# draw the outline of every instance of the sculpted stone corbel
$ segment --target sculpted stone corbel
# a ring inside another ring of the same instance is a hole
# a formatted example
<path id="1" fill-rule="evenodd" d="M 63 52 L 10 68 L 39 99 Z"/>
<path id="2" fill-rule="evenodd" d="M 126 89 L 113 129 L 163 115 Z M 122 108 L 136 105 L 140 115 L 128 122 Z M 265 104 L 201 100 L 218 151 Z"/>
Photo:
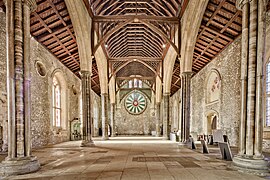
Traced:
<path id="1" fill-rule="evenodd" d="M 243 6 L 247 3 L 251 2 L 253 0 L 237 0 L 236 2 L 236 6 L 238 10 L 242 10 Z"/>
<path id="2" fill-rule="evenodd" d="M 23 4 L 24 3 L 29 7 L 31 12 L 35 11 L 37 7 L 36 0 L 23 0 Z"/>

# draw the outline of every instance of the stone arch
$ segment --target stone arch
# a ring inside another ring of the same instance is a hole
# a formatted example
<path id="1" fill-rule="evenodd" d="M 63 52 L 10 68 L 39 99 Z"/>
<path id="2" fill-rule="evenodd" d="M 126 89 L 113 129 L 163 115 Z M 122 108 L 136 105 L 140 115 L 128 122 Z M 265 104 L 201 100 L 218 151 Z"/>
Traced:
<path id="1" fill-rule="evenodd" d="M 211 109 L 212 110 L 206 111 L 205 116 L 205 124 L 204 128 L 205 130 L 204 132 L 209 135 L 210 134 L 212 134 L 212 130 L 217 129 L 219 129 L 219 112 L 215 110 Z"/>
<path id="2" fill-rule="evenodd" d="M 55 76 L 56 77 L 60 84 L 61 90 L 61 128 L 65 130 L 67 130 L 68 126 L 68 114 L 67 110 L 68 98 L 68 91 L 67 82 L 63 72 L 59 69 L 55 69 L 52 73 L 50 77 L 51 79 L 49 86 L 49 91 L 53 92 L 52 91 L 52 80 Z M 51 111 L 53 110 L 53 103 L 52 96 L 49 96 L 49 98 L 51 101 Z M 51 112 L 51 127 L 52 127 L 53 116 L 53 112 Z"/>
<path id="3" fill-rule="evenodd" d="M 205 88 L 205 100 L 206 104 L 214 103 L 220 101 L 221 89 L 221 76 L 218 70 L 216 69 L 212 69 L 208 74 L 207 79 L 206 77 Z"/>

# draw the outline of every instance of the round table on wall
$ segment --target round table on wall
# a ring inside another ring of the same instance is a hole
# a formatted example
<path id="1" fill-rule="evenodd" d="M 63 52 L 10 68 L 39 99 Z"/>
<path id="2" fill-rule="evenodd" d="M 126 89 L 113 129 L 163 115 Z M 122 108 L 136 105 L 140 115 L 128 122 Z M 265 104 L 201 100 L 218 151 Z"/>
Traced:
<path id="1" fill-rule="evenodd" d="M 125 107 L 127 111 L 131 114 L 136 115 L 138 115 L 144 112 L 146 108 L 147 105 L 145 96 L 140 92 L 138 91 L 134 91 L 127 96 L 125 100 Z"/>

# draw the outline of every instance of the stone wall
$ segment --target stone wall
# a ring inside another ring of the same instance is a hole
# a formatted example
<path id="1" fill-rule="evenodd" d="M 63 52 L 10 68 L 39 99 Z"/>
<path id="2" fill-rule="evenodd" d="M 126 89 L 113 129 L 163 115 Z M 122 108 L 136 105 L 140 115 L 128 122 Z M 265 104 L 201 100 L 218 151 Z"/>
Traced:
<path id="1" fill-rule="evenodd" d="M 239 128 L 240 114 L 240 86 L 241 88 L 240 79 L 240 68 L 241 54 L 240 56 L 241 48 L 241 40 L 242 39 L 238 38 L 231 44 L 221 53 L 206 66 L 193 77 L 191 81 L 191 131 L 200 134 L 207 134 L 207 118 L 208 114 L 216 113 L 218 117 L 217 122 L 218 126 L 217 127 L 218 129 L 222 129 L 224 134 L 228 135 L 231 145 L 236 146 L 238 145 Z M 215 71 L 219 73 L 221 79 L 220 86 L 220 96 L 218 100 L 207 104 L 206 98 L 207 92 L 207 84 L 208 77 L 211 71 Z"/>
<path id="2" fill-rule="evenodd" d="M 265 52 L 266 50 L 266 57 L 265 55 L 266 61 L 267 62 L 269 62 L 270 58 L 270 40 L 269 42 L 270 36 L 270 11 L 268 11 L 266 18 L 266 47 Z M 263 138 L 264 136 L 263 143 L 263 150 L 269 152 L 270 152 L 270 127 L 264 127 L 264 131 Z"/>
<path id="3" fill-rule="evenodd" d="M 38 147 L 43 146 L 47 144 L 52 144 L 61 142 L 69 140 L 70 135 L 69 130 L 69 122 L 75 118 L 80 118 L 79 109 L 79 102 L 80 80 L 69 70 L 64 66 L 49 52 L 45 48 L 32 38 L 31 43 L 31 53 L 30 57 L 31 61 L 31 95 L 32 109 L 31 113 L 32 127 L 32 139 L 33 147 Z M 66 93 L 66 98 L 61 100 L 65 101 L 65 115 L 61 114 L 64 119 L 63 125 L 61 125 L 61 129 L 52 127 L 52 80 L 56 71 L 61 77 L 58 79 L 66 86 L 61 89 L 61 93 Z M 36 68 L 37 64 L 36 63 L 37 61 L 43 64 L 46 72 L 46 75 L 43 77 L 39 75 Z M 77 90 L 77 93 L 74 94 L 73 88 Z"/>
<path id="4" fill-rule="evenodd" d="M 70 121 L 76 118 L 80 118 L 80 79 L 77 77 L 69 70 L 53 55 L 33 38 L 31 38 L 30 47 L 31 51 L 30 58 L 31 62 L 30 66 L 31 76 L 31 110 L 32 146 L 35 148 L 51 144 L 52 144 L 70 140 Z M 5 14 L 0 11 L 0 125 L 4 127 L 4 133 L 8 130 L 5 124 L 7 120 L 6 83 L 6 59 L 5 24 Z M 52 126 L 52 80 L 55 73 L 60 77 L 60 81 L 64 84 L 64 88 L 60 91 L 64 93 L 64 106 L 65 112 L 62 118 L 62 123 L 61 128 L 56 128 Z M 100 102 L 100 97 L 98 96 L 92 91 L 92 101 Z M 43 76 L 42 76 L 37 72 L 42 72 Z M 6 142 L 6 134 L 4 139 Z M 42 68 L 39 67 L 41 63 Z"/>
<path id="5" fill-rule="evenodd" d="M 155 113 L 154 100 L 154 96 L 152 96 L 151 100 L 151 102 L 149 98 L 145 96 L 147 100 L 147 107 L 143 113 L 139 115 L 133 115 L 127 112 L 124 105 L 125 99 L 124 97 L 120 102 L 118 101 L 116 105 L 115 122 L 115 130 L 118 135 L 150 135 L 151 131 L 155 131 Z"/>
<path id="6" fill-rule="evenodd" d="M 0 126 L 4 129 L 8 128 L 7 127 L 7 96 L 6 77 L 6 72 L 7 74 L 6 65 L 6 43 L 5 39 L 6 39 L 5 17 L 5 13 L 1 11 L 1 8 L 0 11 Z M 0 136 L 2 136 L 4 143 L 7 144 L 7 135 L 6 131 L 2 131 Z"/>
<path id="7" fill-rule="evenodd" d="M 177 91 L 174 95 L 170 97 L 170 103 L 169 101 L 170 105 L 169 118 L 169 124 L 171 128 L 170 129 L 171 132 L 177 132 L 180 128 L 181 130 L 180 113 L 180 102 L 181 100 L 180 95 L 180 91 L 181 90 Z"/>

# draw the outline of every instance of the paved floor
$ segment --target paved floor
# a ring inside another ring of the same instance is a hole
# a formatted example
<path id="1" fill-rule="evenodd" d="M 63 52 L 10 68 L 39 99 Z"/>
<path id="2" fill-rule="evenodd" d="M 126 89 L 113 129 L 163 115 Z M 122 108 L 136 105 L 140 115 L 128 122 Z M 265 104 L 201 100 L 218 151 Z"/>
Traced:
<path id="1" fill-rule="evenodd" d="M 147 179 L 160 180 L 170 179 L 193 180 L 214 180 L 218 179 L 243 180 L 256 180 L 261 178 L 231 170 L 227 168 L 228 162 L 218 159 L 219 155 L 213 152 L 208 155 L 204 155 L 197 151 L 193 151 L 184 147 L 180 147 L 174 142 L 161 140 L 160 138 L 144 137 L 119 137 L 106 141 L 101 141 L 97 138 L 95 142 L 96 147 L 92 148 L 85 148 L 79 147 L 80 143 L 79 141 L 68 142 L 59 144 L 36 150 L 32 153 L 39 158 L 41 164 L 41 168 L 38 172 L 30 174 L 10 177 L 9 179 L 61 179 L 65 180 L 88 179 L 131 179 L 142 180 Z"/>

